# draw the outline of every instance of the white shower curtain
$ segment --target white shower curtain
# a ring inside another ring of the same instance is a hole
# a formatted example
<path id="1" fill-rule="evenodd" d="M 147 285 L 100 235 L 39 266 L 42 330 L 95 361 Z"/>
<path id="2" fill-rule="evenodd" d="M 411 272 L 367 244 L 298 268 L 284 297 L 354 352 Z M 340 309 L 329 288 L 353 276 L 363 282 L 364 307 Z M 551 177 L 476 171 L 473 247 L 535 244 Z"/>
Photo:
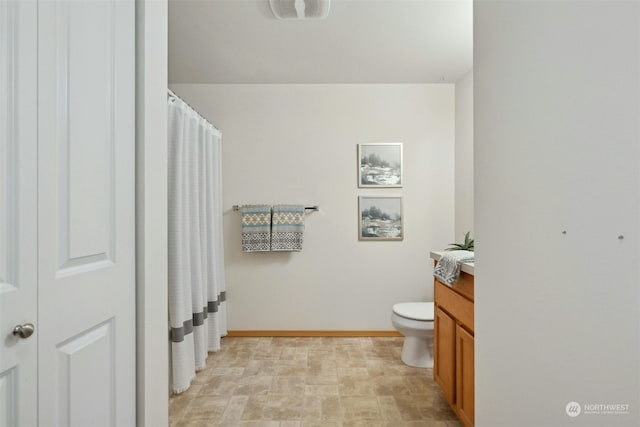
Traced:
<path id="1" fill-rule="evenodd" d="M 178 97 L 170 92 L 168 102 L 169 150 L 168 154 L 169 254 L 169 315 L 171 344 L 172 388 L 174 392 L 180 393 L 188 389 L 196 371 L 204 369 L 208 351 L 220 350 L 220 338 L 227 334 L 226 319 L 224 260 L 223 254 L 221 133 Z"/>

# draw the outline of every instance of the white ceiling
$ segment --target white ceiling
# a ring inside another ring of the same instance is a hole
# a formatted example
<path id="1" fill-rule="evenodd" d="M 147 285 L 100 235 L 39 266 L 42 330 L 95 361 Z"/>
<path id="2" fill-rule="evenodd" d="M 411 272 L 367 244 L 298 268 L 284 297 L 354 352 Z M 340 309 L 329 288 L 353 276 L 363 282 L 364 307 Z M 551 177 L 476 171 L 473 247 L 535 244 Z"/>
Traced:
<path id="1" fill-rule="evenodd" d="M 169 83 L 431 83 L 454 82 L 472 68 L 472 0 L 332 0 L 328 18 L 324 20 L 277 20 L 272 14 L 267 0 L 169 0 Z"/>

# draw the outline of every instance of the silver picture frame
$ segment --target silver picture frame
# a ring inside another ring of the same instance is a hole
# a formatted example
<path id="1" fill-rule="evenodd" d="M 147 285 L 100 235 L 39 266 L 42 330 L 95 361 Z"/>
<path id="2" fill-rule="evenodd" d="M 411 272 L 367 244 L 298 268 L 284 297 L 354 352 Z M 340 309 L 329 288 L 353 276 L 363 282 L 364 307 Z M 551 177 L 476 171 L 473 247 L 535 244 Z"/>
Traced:
<path id="1" fill-rule="evenodd" d="M 401 188 L 403 184 L 403 144 L 398 142 L 391 143 L 368 143 L 358 144 L 358 187 L 363 188 Z"/>
<path id="2" fill-rule="evenodd" d="M 402 206 L 402 196 L 359 196 L 358 201 L 358 212 L 359 220 L 358 235 L 360 241 L 401 241 L 404 237 L 403 217 Z"/>

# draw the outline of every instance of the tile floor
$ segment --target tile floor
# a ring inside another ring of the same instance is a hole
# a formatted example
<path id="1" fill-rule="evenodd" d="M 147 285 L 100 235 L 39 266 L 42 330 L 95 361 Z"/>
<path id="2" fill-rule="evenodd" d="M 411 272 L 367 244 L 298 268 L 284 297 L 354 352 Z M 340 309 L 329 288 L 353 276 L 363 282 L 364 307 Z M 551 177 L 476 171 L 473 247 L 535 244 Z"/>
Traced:
<path id="1" fill-rule="evenodd" d="M 207 368 L 199 372 L 190 389 L 170 399 L 170 423 L 171 427 L 204 426 L 287 426 L 377 426 L 400 427 L 405 426 L 460 427 L 459 423 L 432 378 L 432 370 L 406 367 L 399 359 L 403 338 L 241 338 L 225 337 L 222 342 L 222 351 L 209 354 Z"/>

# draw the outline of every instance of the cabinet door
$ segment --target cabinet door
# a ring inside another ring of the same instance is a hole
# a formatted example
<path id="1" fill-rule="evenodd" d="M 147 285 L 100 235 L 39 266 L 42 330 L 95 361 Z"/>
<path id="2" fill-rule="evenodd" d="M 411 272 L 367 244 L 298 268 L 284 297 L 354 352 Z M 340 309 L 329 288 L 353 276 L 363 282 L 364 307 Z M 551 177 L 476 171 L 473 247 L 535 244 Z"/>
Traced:
<path id="1" fill-rule="evenodd" d="M 455 401 L 455 339 L 456 325 L 453 319 L 436 305 L 434 315 L 434 380 L 439 384 L 443 391 L 445 397 L 452 405 Z"/>
<path id="2" fill-rule="evenodd" d="M 474 422 L 474 336 L 468 332 L 459 325 L 456 325 L 456 332 L 456 409 L 459 417 L 465 426 L 473 426 Z"/>

